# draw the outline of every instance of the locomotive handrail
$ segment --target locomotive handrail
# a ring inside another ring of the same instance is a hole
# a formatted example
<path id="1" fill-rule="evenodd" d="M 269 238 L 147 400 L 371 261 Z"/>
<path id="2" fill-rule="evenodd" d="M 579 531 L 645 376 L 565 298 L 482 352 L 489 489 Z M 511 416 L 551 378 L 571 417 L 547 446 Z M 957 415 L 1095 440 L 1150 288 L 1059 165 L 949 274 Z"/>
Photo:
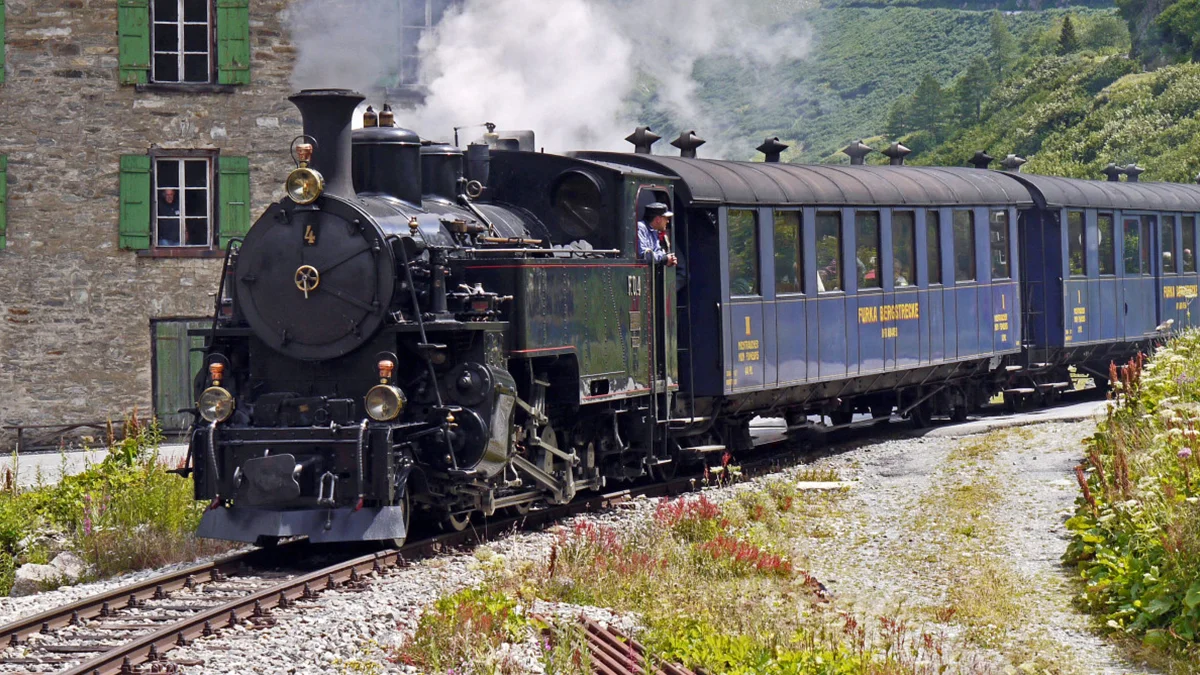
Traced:
<path id="1" fill-rule="evenodd" d="M 507 249 L 497 248 L 465 248 L 460 250 L 466 253 L 498 253 L 511 254 L 515 253 L 546 254 L 560 254 L 567 253 L 573 257 L 577 255 L 617 255 L 622 252 L 618 249 L 606 249 L 602 250 L 592 249 L 585 250 L 557 249 L 531 248 L 511 248 Z"/>

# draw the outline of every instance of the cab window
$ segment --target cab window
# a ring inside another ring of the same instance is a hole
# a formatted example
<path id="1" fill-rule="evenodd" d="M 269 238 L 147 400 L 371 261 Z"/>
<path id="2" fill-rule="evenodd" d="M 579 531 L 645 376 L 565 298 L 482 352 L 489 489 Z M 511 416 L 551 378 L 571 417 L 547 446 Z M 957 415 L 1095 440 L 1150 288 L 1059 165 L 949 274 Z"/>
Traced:
<path id="1" fill-rule="evenodd" d="M 759 267 L 758 262 L 759 250 L 757 226 L 757 212 L 747 209 L 729 209 L 728 214 L 729 270 L 731 295 L 739 296 L 760 295 Z"/>

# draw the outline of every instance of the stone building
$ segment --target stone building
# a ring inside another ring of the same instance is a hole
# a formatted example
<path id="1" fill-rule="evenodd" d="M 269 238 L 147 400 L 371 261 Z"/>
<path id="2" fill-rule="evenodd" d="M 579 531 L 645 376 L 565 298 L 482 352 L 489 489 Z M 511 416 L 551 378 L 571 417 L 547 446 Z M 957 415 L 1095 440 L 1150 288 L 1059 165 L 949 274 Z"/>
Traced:
<path id="1" fill-rule="evenodd" d="M 301 129 L 298 113 L 288 101 L 295 50 L 287 30 L 288 14 L 302 0 L 0 0 L 0 197 L 0 424 L 63 424 L 119 418 L 133 410 L 158 413 L 168 427 L 178 427 L 189 418 L 173 414 L 191 403 L 188 381 L 199 355 L 189 352 L 186 327 L 211 313 L 226 241 L 244 232 L 259 212 L 282 194 L 282 181 L 292 166 L 287 147 Z M 0 449 L 11 446 L 15 434 L 0 430 Z M 438 0 L 389 0 L 422 6 Z"/>

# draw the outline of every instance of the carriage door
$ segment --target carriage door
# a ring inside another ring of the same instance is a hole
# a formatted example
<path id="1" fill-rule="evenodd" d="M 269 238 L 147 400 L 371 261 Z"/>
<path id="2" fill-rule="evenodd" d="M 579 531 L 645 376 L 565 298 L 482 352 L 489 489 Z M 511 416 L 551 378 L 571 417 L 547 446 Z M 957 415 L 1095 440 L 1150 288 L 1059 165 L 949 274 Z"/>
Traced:
<path id="1" fill-rule="evenodd" d="M 1160 251 L 1158 256 L 1161 266 L 1161 271 L 1157 278 L 1157 301 L 1159 310 L 1157 318 L 1160 324 L 1172 320 L 1171 331 L 1179 330 L 1187 325 L 1188 296 L 1192 293 L 1185 276 L 1181 276 L 1183 260 L 1182 248 L 1179 244 L 1177 216 L 1173 214 L 1165 214 L 1160 217 L 1159 226 Z"/>
<path id="2" fill-rule="evenodd" d="M 1124 334 L 1126 341 L 1135 342 L 1152 335 L 1157 324 L 1157 305 L 1155 298 L 1157 287 L 1154 262 L 1155 236 L 1157 229 L 1155 215 L 1127 215 L 1123 217 L 1124 266 L 1125 274 L 1122 285 L 1124 294 L 1122 299 Z"/>

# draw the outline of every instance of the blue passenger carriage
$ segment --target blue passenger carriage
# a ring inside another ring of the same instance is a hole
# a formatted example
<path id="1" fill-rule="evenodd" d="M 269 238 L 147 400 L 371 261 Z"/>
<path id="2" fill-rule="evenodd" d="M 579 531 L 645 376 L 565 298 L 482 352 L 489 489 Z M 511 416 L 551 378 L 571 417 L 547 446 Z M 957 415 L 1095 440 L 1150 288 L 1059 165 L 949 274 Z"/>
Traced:
<path id="1" fill-rule="evenodd" d="M 679 298 L 680 375 L 686 397 L 678 407 L 703 420 L 718 412 L 735 421 L 739 412 L 771 410 L 795 418 L 812 413 L 828 414 L 837 423 L 848 422 L 855 411 L 889 415 L 895 406 L 918 416 L 937 410 L 963 416 L 1003 384 L 1005 357 L 1021 352 L 1017 210 L 1032 206 L 1028 190 L 1008 174 L 970 169 L 896 166 L 806 166 L 777 163 L 745 163 L 656 156 L 586 153 L 587 157 L 625 163 L 675 178 L 676 237 L 683 262 Z"/>
<path id="2" fill-rule="evenodd" d="M 1021 212 L 1021 244 L 1028 318 L 1025 335 L 1031 373 L 1046 372 L 1044 379 L 1065 379 L 1066 364 L 1073 364 L 1104 380 L 1110 361 L 1120 362 L 1147 348 L 1150 341 L 1171 331 L 1197 324 L 1193 313 L 1198 281 L 1196 261 L 1197 217 L 1200 212 L 1200 186 L 1168 183 L 1095 181 L 1021 174 L 1015 177 L 1028 186 L 1035 206 Z"/>

